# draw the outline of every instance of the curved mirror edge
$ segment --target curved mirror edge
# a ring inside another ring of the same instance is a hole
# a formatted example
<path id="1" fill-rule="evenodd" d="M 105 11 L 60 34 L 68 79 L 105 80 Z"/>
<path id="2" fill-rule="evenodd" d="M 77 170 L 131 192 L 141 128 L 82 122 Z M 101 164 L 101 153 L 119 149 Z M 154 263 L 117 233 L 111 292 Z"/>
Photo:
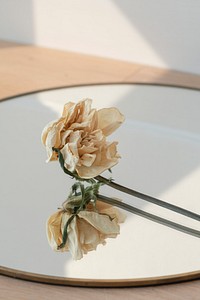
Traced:
<path id="1" fill-rule="evenodd" d="M 51 120 L 50 116 L 55 116 L 55 111 L 58 115 L 58 111 L 63 103 L 63 99 L 71 100 L 74 96 L 74 99 L 81 99 L 85 97 L 81 95 L 89 94 L 89 98 L 96 98 L 95 106 L 103 107 L 107 105 L 115 105 L 125 114 L 128 121 L 128 125 L 127 128 L 122 130 L 121 135 L 115 135 L 118 139 L 120 136 L 120 144 L 123 137 L 126 135 L 126 139 L 129 134 L 130 127 L 134 129 L 135 137 L 140 134 L 140 139 L 136 141 L 141 143 L 140 147 L 150 139 L 152 134 L 163 135 L 164 133 L 165 138 L 180 139 L 186 144 L 192 140 L 192 144 L 184 155 L 192 149 L 196 152 L 194 145 L 198 144 L 199 134 L 199 121 L 198 123 L 196 114 L 198 107 L 198 92 L 189 90 L 166 87 L 161 87 L 130 85 L 128 85 L 121 85 L 91 86 L 76 88 L 70 88 L 57 90 L 49 92 L 45 92 L 39 93 L 37 100 L 40 106 L 42 105 L 42 110 L 45 115 L 48 106 L 49 111 L 45 118 Z M 36 96 L 36 94 L 21 97 L 21 103 L 16 105 L 20 111 L 20 115 L 18 120 L 22 120 L 23 128 L 27 124 L 27 120 L 32 124 L 26 132 L 30 132 L 33 125 L 35 126 L 35 117 L 33 121 L 25 114 L 28 108 L 30 114 L 41 112 L 41 106 L 39 109 L 35 106 L 35 98 L 29 101 L 27 97 L 31 96 Z M 157 191 L 158 184 L 151 185 L 157 179 L 155 178 L 145 187 L 146 191 L 155 195 Z M 142 180 L 143 171 L 140 175 L 137 171 L 134 180 L 139 188 L 144 188 L 144 183 Z M 190 162 L 190 160 L 186 163 L 187 167 L 184 172 L 188 174 L 188 168 L 193 168 L 197 165 L 197 161 Z M 160 194 L 166 196 L 175 201 L 169 191 L 162 192 L 162 184 L 160 188 L 161 189 Z M 191 113 L 191 103 L 188 103 L 189 95 L 191 100 L 191 92 L 193 95 L 193 116 Z M 188 115 L 180 112 L 180 102 L 182 111 L 187 113 L 190 109 L 190 119 L 193 121 L 188 123 Z M 199 274 L 198 269 L 193 272 L 185 273 L 188 274 L 193 274 L 199 278 Z M 40 148 L 32 150 L 31 154 L 38 153 L 42 150 Z M 116 177 L 120 178 L 121 171 L 119 167 L 116 172 Z M 124 277 L 121 281 L 128 280 L 138 281 L 141 279 L 133 279 Z M 177 118 L 177 114 L 171 114 L 177 110 L 182 117 Z M 152 158 L 153 149 L 151 149 L 152 153 L 148 153 L 147 158 Z M 30 219 L 28 216 L 23 221 L 30 223 Z M 141 132 L 143 132 L 144 142 L 141 141 Z M 102 99 L 106 99 L 107 95 L 109 95 L 109 100 L 102 101 Z M 141 224 L 145 221 L 137 220 L 138 224 Z M 141 154 L 141 147 L 136 150 Z M 171 278 L 177 275 L 166 275 Z M 62 185 L 65 181 L 60 177 Z M 139 207 L 143 204 L 135 202 Z M 165 89 L 165 95 L 163 98 L 163 89 Z M 24 144 L 28 143 L 30 146 L 30 139 Z M 121 146 L 120 150 L 126 154 Z M 55 172 L 56 167 L 53 167 L 53 171 L 50 172 Z M 119 281 L 115 277 L 112 281 Z M 163 141 L 158 143 L 163 146 Z M 130 103 L 134 110 L 130 109 Z M 44 114 L 42 117 L 42 121 L 44 121 Z M 34 135 L 35 139 L 37 140 L 37 135 Z M 16 188 L 19 189 L 19 185 L 17 184 Z M 149 105 L 149 99 L 151 99 L 151 103 Z M 128 158 L 132 156 L 130 152 Z M 26 166 L 29 160 L 26 161 L 25 168 Z M 152 165 L 150 170 L 154 170 Z M 179 196 L 180 191 L 176 191 Z M 114 88 L 111 93 L 111 87 Z M 59 95 L 55 94 L 59 91 Z M 180 100 L 177 101 L 179 95 Z M 42 129 L 38 125 L 38 129 Z M 125 168 L 127 170 L 128 163 Z M 180 176 L 180 174 L 176 174 L 176 176 Z M 185 177 L 181 173 L 182 178 Z M 15 100 L 20 100 L 20 97 Z M 1 105 L 7 102 L 2 102 Z M 148 280 L 151 280 L 151 275 Z M 171 160 L 172 156 L 168 158 Z M 127 216 L 129 220 L 131 217 Z M 49 171 L 45 170 L 48 174 Z M 138 182 L 136 179 L 139 177 Z M 148 89 L 145 92 L 144 89 Z M 58 96 L 59 100 L 56 100 Z M 24 121 L 24 115 L 26 116 Z M 169 115 L 171 116 L 169 121 Z M 160 157 L 161 160 L 164 157 Z M 180 166 L 181 164 L 181 158 L 180 160 Z M 166 174 L 167 177 L 170 174 Z M 126 200 L 130 202 L 130 199 Z M 35 208 L 37 212 L 37 207 L 35 207 Z M 86 278 L 82 280 L 88 280 Z M 5 108 L 10 110 L 10 108 Z M 170 187 L 170 182 L 168 184 Z M 159 136 L 158 140 L 160 140 Z M 149 224 L 145 226 L 149 226 Z M 96 258 L 94 258 L 94 262 Z M 55 202 L 54 207 L 55 209 Z"/>

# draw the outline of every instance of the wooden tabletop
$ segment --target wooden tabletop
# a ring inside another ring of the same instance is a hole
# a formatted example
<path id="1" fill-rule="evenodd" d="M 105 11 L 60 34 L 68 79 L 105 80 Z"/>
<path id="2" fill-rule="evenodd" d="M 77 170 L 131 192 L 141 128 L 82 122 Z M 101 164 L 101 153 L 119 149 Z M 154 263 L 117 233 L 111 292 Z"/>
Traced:
<path id="1" fill-rule="evenodd" d="M 88 288 L 61 286 L 50 285 L 19 280 L 7 277 L 0 276 L 0 299 L 3 300 L 34 300 L 39 299 L 43 300 L 56 299 L 60 300 L 64 299 L 79 300 L 86 300 L 90 299 L 101 300 L 119 300 L 123 299 L 128 300 L 132 299 L 137 300 L 170 300 L 200 300 L 200 281 L 193 281 L 185 283 L 155 286 L 151 287 L 123 288 Z"/>
<path id="2" fill-rule="evenodd" d="M 81 54 L 42 48 L 3 41 L 0 41 L 0 100 L 7 99 L 14 96 L 52 88 L 83 85 L 87 84 L 112 83 L 137 83 L 160 84 L 200 89 L 200 76 L 146 66 L 103 58 L 84 55 Z M 88 297 L 95 295 L 96 300 L 101 299 L 101 300 L 120 299 L 123 297 L 126 299 L 175 299 L 200 299 L 200 280 L 196 280 L 183 283 L 154 286 L 149 287 L 125 288 L 95 288 L 60 286 L 39 283 L 22 280 L 1 275 L 0 278 L 0 299 L 29 299 L 52 299 L 59 298 L 59 300 L 68 298 L 73 299 L 88 299 Z"/>

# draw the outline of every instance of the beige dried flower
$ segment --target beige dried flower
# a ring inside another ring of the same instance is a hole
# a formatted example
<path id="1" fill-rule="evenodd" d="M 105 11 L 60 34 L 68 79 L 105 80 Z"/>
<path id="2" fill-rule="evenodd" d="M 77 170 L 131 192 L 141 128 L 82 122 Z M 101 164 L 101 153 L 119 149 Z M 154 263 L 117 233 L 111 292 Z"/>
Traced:
<path id="1" fill-rule="evenodd" d="M 68 225 L 68 236 L 67 241 L 64 247 L 60 249 L 57 248 L 62 242 L 62 236 L 64 228 L 67 222 L 72 215 L 70 211 L 60 210 L 55 213 L 48 219 L 47 224 L 47 235 L 49 243 L 53 250 L 58 251 L 70 251 L 74 260 L 78 260 L 82 258 L 88 251 L 95 250 L 99 244 L 105 244 L 105 238 L 115 238 L 120 232 L 119 223 L 122 223 L 125 219 L 125 215 L 117 209 L 112 206 L 108 204 L 97 201 L 95 207 L 91 204 L 88 205 L 87 209 L 79 212 Z"/>
<path id="2" fill-rule="evenodd" d="M 117 142 L 107 142 L 106 137 L 115 131 L 121 124 L 124 120 L 124 116 L 115 108 L 106 108 L 98 110 L 94 109 L 91 109 L 92 99 L 86 99 L 75 104 L 71 102 L 65 104 L 61 118 L 48 124 L 44 129 L 42 133 L 42 141 L 45 146 L 47 151 L 48 161 L 58 160 L 57 153 L 52 150 L 53 147 L 60 150 L 63 156 L 65 164 L 65 168 L 72 172 L 76 171 L 81 178 L 92 178 L 97 176 L 106 170 L 109 169 L 118 163 L 119 155 L 117 152 Z"/>

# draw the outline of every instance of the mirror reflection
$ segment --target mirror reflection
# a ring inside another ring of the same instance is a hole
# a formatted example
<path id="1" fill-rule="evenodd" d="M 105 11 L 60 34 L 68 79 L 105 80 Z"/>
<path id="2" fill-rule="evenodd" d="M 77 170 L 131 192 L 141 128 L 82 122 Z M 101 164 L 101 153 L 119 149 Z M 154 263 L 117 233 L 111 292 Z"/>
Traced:
<path id="1" fill-rule="evenodd" d="M 196 271 L 200 269 L 199 257 L 200 249 L 200 244 L 198 239 L 126 212 L 127 216 L 125 223 L 121 224 L 121 233 L 116 239 L 108 239 L 105 246 L 99 245 L 96 251 L 90 252 L 79 261 L 73 261 L 69 253 L 56 253 L 49 247 L 46 235 L 46 219 L 65 201 L 72 183 L 71 179 L 62 172 L 58 163 L 46 164 L 46 152 L 41 143 L 41 133 L 45 125 L 50 121 L 60 117 L 64 103 L 71 101 L 76 102 L 86 97 L 93 99 L 93 106 L 97 108 L 116 106 L 124 115 L 126 119 L 122 126 L 112 135 L 112 140 L 119 141 L 118 150 L 122 157 L 118 165 L 113 168 L 112 176 L 116 182 L 195 212 L 200 213 L 199 197 L 200 153 L 199 91 L 158 86 L 118 84 L 89 86 L 60 89 L 19 97 L 0 103 L 1 155 L 0 159 L 1 177 L 0 192 L 1 198 L 0 221 L 2 241 L 1 246 L 1 258 L 0 265 L 24 271 L 42 274 L 78 278 L 115 279 L 153 277 Z M 115 197 L 144 210 L 193 228 L 200 230 L 198 222 L 179 215 L 106 187 L 102 187 L 103 193 Z"/>

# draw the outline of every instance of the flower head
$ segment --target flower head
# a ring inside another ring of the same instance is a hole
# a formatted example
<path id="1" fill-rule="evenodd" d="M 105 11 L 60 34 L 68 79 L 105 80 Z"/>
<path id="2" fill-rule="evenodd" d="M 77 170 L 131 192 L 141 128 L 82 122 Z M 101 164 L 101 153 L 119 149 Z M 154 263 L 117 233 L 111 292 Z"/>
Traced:
<path id="1" fill-rule="evenodd" d="M 106 108 L 98 110 L 91 108 L 92 100 L 90 99 L 86 99 L 76 104 L 72 102 L 65 104 L 62 115 L 59 119 L 48 124 L 44 129 L 42 133 L 42 141 L 46 148 L 48 157 L 47 161 L 58 160 L 57 153 L 52 149 L 54 148 L 59 149 L 64 159 L 66 169 L 73 173 L 73 172 L 77 172 L 80 177 L 85 178 L 92 178 L 97 176 L 106 170 L 109 169 L 118 163 L 119 155 L 117 152 L 117 142 L 108 142 L 107 137 L 117 129 L 124 120 L 124 116 L 115 108 Z"/>
<path id="2" fill-rule="evenodd" d="M 56 251 L 70 251 L 74 260 L 78 260 L 82 258 L 88 251 L 95 250 L 98 244 L 106 244 L 105 239 L 110 237 L 111 238 L 115 238 L 119 234 L 120 230 L 119 224 L 125 220 L 125 215 L 117 209 L 110 205 L 97 201 L 95 207 L 90 203 L 85 210 L 80 211 L 71 221 L 68 226 L 68 236 L 66 244 L 63 248 L 59 249 L 59 245 L 62 243 L 62 239 L 64 228 L 66 224 L 72 215 L 70 208 L 65 210 L 60 210 L 55 213 L 48 219 L 47 224 L 47 235 L 50 246 Z"/>

